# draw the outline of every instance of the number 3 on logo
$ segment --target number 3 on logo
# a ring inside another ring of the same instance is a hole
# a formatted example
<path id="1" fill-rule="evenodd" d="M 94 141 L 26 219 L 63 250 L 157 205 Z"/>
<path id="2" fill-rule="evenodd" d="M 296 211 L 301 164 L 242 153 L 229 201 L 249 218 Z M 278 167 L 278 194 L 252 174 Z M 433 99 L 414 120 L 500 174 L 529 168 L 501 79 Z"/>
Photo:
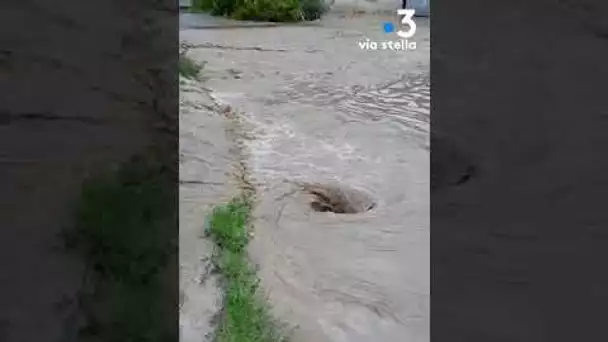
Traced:
<path id="1" fill-rule="evenodd" d="M 415 34 L 416 28 L 416 23 L 412 20 L 415 13 L 415 9 L 398 9 L 397 12 L 398 15 L 403 15 L 401 23 L 408 26 L 408 31 L 402 31 L 400 30 L 396 32 L 400 37 L 405 38 L 411 38 Z"/>

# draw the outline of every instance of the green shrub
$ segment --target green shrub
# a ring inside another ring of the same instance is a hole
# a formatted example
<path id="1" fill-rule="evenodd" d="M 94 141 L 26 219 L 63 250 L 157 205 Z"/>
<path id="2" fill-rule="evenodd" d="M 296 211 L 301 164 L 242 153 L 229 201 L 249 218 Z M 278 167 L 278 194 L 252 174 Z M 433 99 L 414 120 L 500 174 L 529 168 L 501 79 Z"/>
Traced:
<path id="1" fill-rule="evenodd" d="M 191 10 L 194 12 L 208 12 L 214 15 L 221 16 L 230 16 L 234 11 L 237 6 L 238 0 L 192 0 L 192 5 Z"/>
<path id="2" fill-rule="evenodd" d="M 190 11 L 195 12 L 206 12 L 211 11 L 215 2 L 215 0 L 192 0 L 191 4 Z"/>
<path id="3" fill-rule="evenodd" d="M 214 15 L 231 17 L 238 20 L 264 21 L 273 22 L 292 22 L 305 20 L 307 21 L 319 19 L 327 10 L 324 0 L 193 0 L 192 9 L 195 11 L 202 11 L 209 12 Z"/>
<path id="4" fill-rule="evenodd" d="M 249 20 L 275 22 L 291 22 L 298 21 L 302 19 L 299 0 L 240 0 L 239 3 L 234 12 L 231 16 L 235 19 L 240 20 Z"/>
<path id="5" fill-rule="evenodd" d="M 239 0 L 213 0 L 213 4 L 212 7 L 211 12 L 213 15 L 224 16 L 230 16 L 235 10 L 238 7 L 239 3 L 238 5 Z"/>
<path id="6" fill-rule="evenodd" d="M 318 19 L 329 10 L 324 0 L 299 0 L 300 3 L 303 20 L 310 21 Z"/>

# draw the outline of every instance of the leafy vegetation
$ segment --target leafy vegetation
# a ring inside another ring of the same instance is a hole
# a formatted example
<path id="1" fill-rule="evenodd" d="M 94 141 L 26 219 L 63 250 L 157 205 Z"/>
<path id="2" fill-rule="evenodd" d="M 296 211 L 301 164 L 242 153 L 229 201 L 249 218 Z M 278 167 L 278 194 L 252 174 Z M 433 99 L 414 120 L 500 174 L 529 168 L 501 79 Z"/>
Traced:
<path id="1" fill-rule="evenodd" d="M 261 21 L 272 22 L 285 22 L 308 21 L 319 19 L 327 10 L 324 0 L 193 0 L 192 11 L 199 11 L 208 12 L 214 15 L 220 16 L 224 16 L 239 20 Z"/>
<path id="2" fill-rule="evenodd" d="M 259 280 L 256 275 L 255 270 L 248 261 L 246 248 L 249 237 L 247 226 L 250 217 L 251 205 L 247 199 L 236 199 L 228 204 L 216 207 L 210 217 L 207 232 L 216 244 L 216 251 L 213 258 L 217 271 L 221 274 L 224 285 L 224 306 L 220 323 L 216 331 L 216 342 L 286 342 L 287 338 L 282 336 L 280 327 L 270 314 L 268 304 L 259 292 Z"/>

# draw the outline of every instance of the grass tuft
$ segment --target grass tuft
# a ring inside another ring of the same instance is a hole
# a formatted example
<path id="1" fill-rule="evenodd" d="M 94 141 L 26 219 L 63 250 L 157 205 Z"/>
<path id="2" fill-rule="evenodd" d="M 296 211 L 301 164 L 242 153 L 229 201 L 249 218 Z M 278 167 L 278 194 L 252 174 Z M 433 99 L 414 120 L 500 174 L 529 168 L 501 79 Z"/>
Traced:
<path id="1" fill-rule="evenodd" d="M 175 301 L 166 294 L 173 292 L 167 287 L 171 277 L 169 267 L 177 249 L 175 239 L 175 198 L 171 179 L 162 165 L 153 158 L 137 156 L 115 171 L 107 172 L 85 183 L 77 211 L 77 223 L 75 227 L 65 232 L 64 238 L 68 248 L 78 252 L 84 259 L 89 269 L 87 282 L 89 286 L 81 295 L 81 307 L 87 323 L 80 333 L 80 341 L 135 342 L 156 342 L 177 341 L 171 317 L 174 313 L 172 306 Z"/>
<path id="2" fill-rule="evenodd" d="M 204 64 L 196 62 L 189 57 L 184 53 L 180 53 L 178 64 L 178 71 L 181 76 L 189 79 L 196 80 L 200 80 L 201 73 L 204 67 Z"/>
<path id="3" fill-rule="evenodd" d="M 220 323 L 216 331 L 216 342 L 284 342 L 288 339 L 281 334 L 281 328 L 270 314 L 270 310 L 265 298 L 261 296 L 259 282 L 255 270 L 248 261 L 246 248 L 249 237 L 247 226 L 250 218 L 251 206 L 247 199 L 236 199 L 227 204 L 216 207 L 211 215 L 207 232 L 215 243 L 216 249 L 214 256 L 215 265 L 222 277 L 224 288 L 224 306 Z"/>

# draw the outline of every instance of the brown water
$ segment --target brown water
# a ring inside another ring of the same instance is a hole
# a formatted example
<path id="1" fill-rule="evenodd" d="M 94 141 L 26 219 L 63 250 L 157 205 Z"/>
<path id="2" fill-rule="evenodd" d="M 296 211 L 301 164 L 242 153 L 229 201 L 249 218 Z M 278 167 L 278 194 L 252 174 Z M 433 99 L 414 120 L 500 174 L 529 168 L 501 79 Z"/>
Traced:
<path id="1" fill-rule="evenodd" d="M 242 144 L 247 152 L 246 164 L 259 196 L 255 213 L 255 237 L 250 246 L 250 252 L 276 314 L 289 324 L 298 326 L 294 331 L 294 341 L 310 342 L 429 341 L 430 252 L 429 239 L 429 121 L 430 100 L 428 66 L 429 62 L 428 23 L 420 22 L 417 51 L 361 51 L 357 44 L 364 34 L 375 39 L 388 39 L 380 30 L 383 18 L 365 17 L 351 20 L 330 18 L 319 28 L 242 29 L 182 32 L 182 37 L 200 46 L 192 55 L 208 62 L 207 83 L 216 99 L 238 111 L 244 127 Z M 376 204 L 371 211 L 355 214 L 336 214 L 311 210 L 309 194 L 301 190 L 300 183 L 315 183 L 331 185 L 350 191 L 361 191 Z"/>

